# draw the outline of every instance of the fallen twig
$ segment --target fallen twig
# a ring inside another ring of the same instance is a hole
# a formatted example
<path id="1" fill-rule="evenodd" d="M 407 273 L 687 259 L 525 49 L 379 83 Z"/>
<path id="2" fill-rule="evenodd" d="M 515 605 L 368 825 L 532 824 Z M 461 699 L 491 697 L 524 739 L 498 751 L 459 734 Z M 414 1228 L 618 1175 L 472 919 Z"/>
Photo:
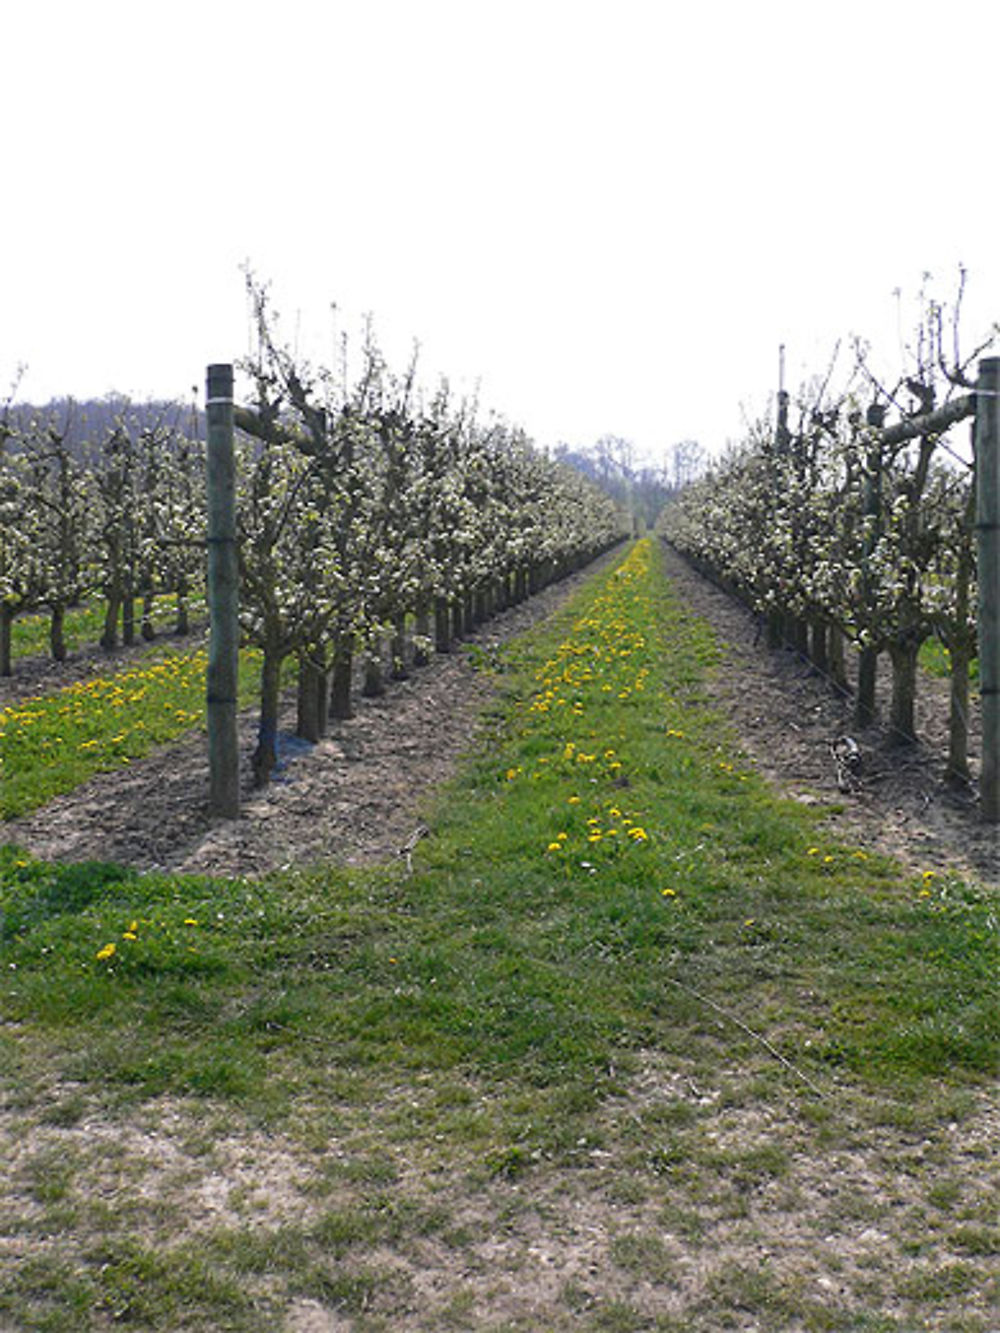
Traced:
<path id="1" fill-rule="evenodd" d="M 784 1056 L 764 1037 L 752 1029 L 734 1014 L 721 1006 L 713 1000 L 667 974 L 665 981 L 709 1007 L 730 1021 L 764 1048 L 777 1060 L 822 1099 L 826 1098 L 824 1091 Z"/>

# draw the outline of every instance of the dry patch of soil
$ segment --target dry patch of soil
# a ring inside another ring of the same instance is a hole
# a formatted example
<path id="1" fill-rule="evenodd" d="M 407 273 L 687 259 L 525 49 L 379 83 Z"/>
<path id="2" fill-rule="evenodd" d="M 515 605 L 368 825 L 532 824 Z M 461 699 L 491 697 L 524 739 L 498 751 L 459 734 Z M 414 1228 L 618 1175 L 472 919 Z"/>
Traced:
<path id="1" fill-rule="evenodd" d="M 791 1330 L 870 1327 L 996 1333 L 991 1311 L 997 1294 L 995 1201 L 1000 1184 L 995 1146 L 1000 1119 L 996 1098 L 940 1091 L 937 1104 L 910 1109 L 866 1100 L 848 1086 L 831 1084 L 822 1106 L 809 1097 L 747 1094 L 751 1069 L 721 1067 L 710 1075 L 648 1051 L 626 1094 L 605 1102 L 588 1137 L 557 1162 L 540 1159 L 513 1175 L 488 1172 L 469 1150 L 432 1133 L 443 1108 L 423 1079 L 374 1103 L 366 1115 L 329 1121 L 322 1138 L 243 1125 L 234 1109 L 223 1120 L 195 1103 L 165 1101 L 121 1112 L 110 1122 L 101 1110 L 65 1127 L 36 1123 L 27 1133 L 23 1112 L 0 1106 L 0 1143 L 8 1185 L 1 1213 L 0 1268 L 32 1257 L 74 1254 L 64 1218 L 74 1213 L 77 1233 L 115 1218 L 131 1239 L 165 1253 L 178 1244 L 210 1247 L 214 1238 L 309 1236 L 327 1220 L 388 1216 L 434 1218 L 382 1238 L 344 1243 L 318 1262 L 336 1275 L 371 1279 L 362 1309 L 282 1292 L 280 1269 L 247 1278 L 262 1304 L 286 1309 L 275 1328 L 287 1333 L 326 1333 L 330 1330 L 589 1329 Z M 389 1126 L 403 1107 L 426 1123 L 426 1140 L 401 1147 Z M 485 1117 L 491 1114 L 489 1092 L 469 1087 Z M 61 1185 L 57 1203 L 43 1186 L 54 1170 Z M 378 1160 L 379 1184 L 373 1184 L 366 1167 Z M 98 1316 L 90 1328 L 114 1327 Z"/>

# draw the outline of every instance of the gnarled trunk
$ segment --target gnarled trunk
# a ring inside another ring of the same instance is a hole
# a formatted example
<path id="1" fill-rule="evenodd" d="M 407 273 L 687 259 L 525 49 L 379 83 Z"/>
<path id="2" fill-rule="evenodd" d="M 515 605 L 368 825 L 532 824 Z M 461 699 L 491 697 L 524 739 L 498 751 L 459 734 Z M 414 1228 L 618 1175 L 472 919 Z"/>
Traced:
<path id="1" fill-rule="evenodd" d="M 258 744 L 253 756 L 254 783 L 258 788 L 266 786 L 276 763 L 280 696 L 280 679 L 283 656 L 276 645 L 265 645 L 263 652 L 260 698 L 260 714 L 258 728 Z"/>
<path id="2" fill-rule="evenodd" d="M 871 726 L 877 715 L 876 693 L 878 652 L 874 647 L 863 647 L 859 655 L 857 693 L 855 708 L 855 722 L 858 727 Z"/>
<path id="3" fill-rule="evenodd" d="M 830 626 L 828 638 L 828 660 L 829 672 L 832 683 L 841 694 L 847 695 L 849 691 L 846 663 L 846 648 L 844 632 L 836 626 Z"/>
<path id="4" fill-rule="evenodd" d="M 140 634 L 143 640 L 149 642 L 153 641 L 157 635 L 153 621 L 154 603 L 154 594 L 150 591 L 145 591 L 142 598 Z"/>
<path id="5" fill-rule="evenodd" d="M 972 655 L 971 646 L 966 642 L 949 648 L 950 668 L 949 748 L 946 777 L 949 782 L 959 786 L 966 786 L 971 778 L 968 757 L 968 718 L 970 687 L 969 678 Z"/>
<path id="6" fill-rule="evenodd" d="M 437 597 L 435 601 L 434 613 L 435 617 L 435 646 L 438 654 L 448 654 L 451 650 L 451 623 L 449 605 L 445 597 Z"/>
<path id="7" fill-rule="evenodd" d="M 893 741 L 899 744 L 911 744 L 916 742 L 915 711 L 919 644 L 908 640 L 902 643 L 889 644 L 889 650 L 893 673 L 890 725 Z"/>
<path id="8" fill-rule="evenodd" d="M 406 627 L 406 617 L 404 613 L 400 613 L 393 618 L 393 633 L 390 646 L 391 666 L 391 680 L 398 681 L 409 679 L 409 672 L 407 662 L 409 655 L 409 648 Z"/>
<path id="9" fill-rule="evenodd" d="M 343 640 L 336 645 L 333 661 L 329 702 L 329 716 L 338 720 L 347 720 L 354 716 L 351 691 L 353 671 L 353 651 L 349 641 Z"/>
<path id="10" fill-rule="evenodd" d="M 429 605 L 424 599 L 418 602 L 416 611 L 415 630 L 416 639 L 413 655 L 413 667 L 419 667 L 426 666 L 430 659 L 427 642 L 431 635 L 430 612 Z"/>
<path id="11" fill-rule="evenodd" d="M 314 657 L 306 653 L 300 653 L 299 660 L 297 699 L 297 736 L 312 743 L 318 742 L 326 732 L 328 685 L 327 672 L 318 665 Z"/>
<path id="12" fill-rule="evenodd" d="M 62 662 L 66 661 L 67 651 L 64 629 L 65 625 L 65 606 L 61 602 L 51 605 L 49 635 L 51 655 L 54 661 Z"/>
<path id="13" fill-rule="evenodd" d="M 118 621 L 122 603 L 121 589 L 118 585 L 114 585 L 107 591 L 103 631 L 100 641 L 100 646 L 106 650 L 113 650 L 118 644 Z"/>
<path id="14" fill-rule="evenodd" d="M 12 607 L 3 602 L 0 606 L 0 676 L 12 676 L 12 629 L 14 617 L 14 611 Z"/>
<path id="15" fill-rule="evenodd" d="M 825 676 L 829 674 L 828 628 L 826 624 L 815 619 L 810 626 L 810 660 L 817 670 Z"/>

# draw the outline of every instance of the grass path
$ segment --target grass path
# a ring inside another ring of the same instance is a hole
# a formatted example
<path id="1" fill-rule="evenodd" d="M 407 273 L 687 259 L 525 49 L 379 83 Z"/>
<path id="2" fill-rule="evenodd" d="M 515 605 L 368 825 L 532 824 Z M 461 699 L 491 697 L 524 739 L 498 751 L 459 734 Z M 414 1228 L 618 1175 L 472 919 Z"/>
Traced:
<path id="1" fill-rule="evenodd" d="M 702 686 L 718 655 L 710 633 L 673 598 L 651 543 L 639 543 L 616 569 L 590 583 L 556 619 L 505 649 L 491 739 L 431 811 L 413 871 L 287 873 L 260 884 L 132 875 L 113 867 L 47 867 L 11 849 L 0 855 L 4 979 L 0 1148 L 10 1169 L 0 1220 L 0 1329 L 463 1329 L 990 1329 L 997 1288 L 996 1158 L 996 903 L 984 891 L 933 870 L 909 878 L 869 851 L 826 843 L 811 812 L 776 801 L 740 756 L 737 740 L 706 705 Z"/>

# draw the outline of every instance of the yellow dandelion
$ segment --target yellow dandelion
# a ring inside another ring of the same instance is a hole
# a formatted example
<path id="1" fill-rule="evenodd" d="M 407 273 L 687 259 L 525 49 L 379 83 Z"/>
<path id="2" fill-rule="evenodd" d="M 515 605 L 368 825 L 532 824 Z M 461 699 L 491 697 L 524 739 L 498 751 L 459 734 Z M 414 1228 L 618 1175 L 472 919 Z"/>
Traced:
<path id="1" fill-rule="evenodd" d="M 105 945 L 96 953 L 96 959 L 100 961 L 104 961 L 113 957 L 116 952 L 116 944 L 112 942 Z"/>

